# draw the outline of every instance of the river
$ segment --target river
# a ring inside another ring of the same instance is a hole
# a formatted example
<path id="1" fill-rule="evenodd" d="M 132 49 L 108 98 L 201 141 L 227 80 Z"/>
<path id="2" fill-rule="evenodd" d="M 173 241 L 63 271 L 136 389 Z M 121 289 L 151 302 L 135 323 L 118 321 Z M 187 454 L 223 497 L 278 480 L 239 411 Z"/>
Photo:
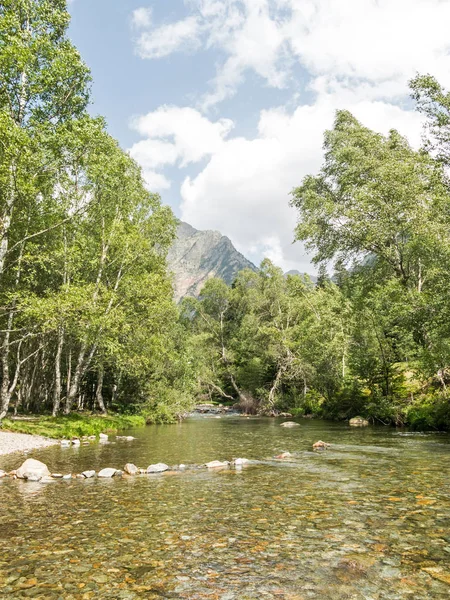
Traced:
<path id="1" fill-rule="evenodd" d="M 175 598 L 233 600 L 273 599 L 298 600 L 312 598 L 339 600 L 449 599 L 450 591 L 450 436 L 445 434 L 415 434 L 383 427 L 353 428 L 340 424 L 302 420 L 298 428 L 286 429 L 275 419 L 198 417 L 176 425 L 154 426 L 125 432 L 138 438 L 131 442 L 122 441 L 63 449 L 56 446 L 28 454 L 45 462 L 52 472 L 66 473 L 108 467 L 122 468 L 127 461 L 146 468 L 150 463 L 189 464 L 243 457 L 259 461 L 241 469 L 203 470 L 119 478 L 62 481 L 46 484 L 0 479 L 0 598 L 105 599 Z M 11 455 L 0 459 L 0 469 L 18 468 L 23 459 Z M 320 439 L 333 445 L 328 451 L 313 452 L 311 444 Z M 287 450 L 294 456 L 283 461 L 271 457 Z"/>

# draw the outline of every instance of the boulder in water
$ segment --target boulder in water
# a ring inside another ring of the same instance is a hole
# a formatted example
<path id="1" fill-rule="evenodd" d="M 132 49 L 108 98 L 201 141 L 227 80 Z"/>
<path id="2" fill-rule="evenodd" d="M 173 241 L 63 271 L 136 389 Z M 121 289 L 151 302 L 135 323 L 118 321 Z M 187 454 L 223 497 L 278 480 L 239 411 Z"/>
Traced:
<path id="1" fill-rule="evenodd" d="M 91 478 L 95 476 L 95 470 L 89 470 L 82 472 L 82 476 L 87 479 L 87 478 Z"/>
<path id="2" fill-rule="evenodd" d="M 139 473 L 139 468 L 135 465 L 131 463 L 127 463 L 124 468 L 124 472 L 128 474 L 129 475 L 135 475 Z"/>
<path id="3" fill-rule="evenodd" d="M 292 454 L 289 452 L 284 452 L 274 457 L 277 459 L 283 459 L 292 457 Z"/>
<path id="4" fill-rule="evenodd" d="M 300 426 L 299 423 L 294 422 L 292 421 L 288 421 L 281 424 L 281 427 L 290 428 L 298 427 Z"/>
<path id="5" fill-rule="evenodd" d="M 166 471 L 169 470 L 169 466 L 163 463 L 158 463 L 156 464 L 150 465 L 147 469 L 147 473 L 161 473 Z"/>
<path id="6" fill-rule="evenodd" d="M 16 474 L 17 477 L 23 479 L 28 479 L 31 481 L 37 481 L 43 477 L 50 476 L 50 472 L 47 466 L 43 463 L 35 459 L 30 458 L 25 461 L 17 471 Z"/>
<path id="7" fill-rule="evenodd" d="M 227 461 L 221 461 L 223 462 L 216 460 L 206 463 L 205 466 L 208 468 L 223 468 L 228 467 L 230 463 Z"/>
<path id="8" fill-rule="evenodd" d="M 238 458 L 233 461 L 233 462 L 235 466 L 241 466 L 249 464 L 250 462 L 248 459 L 244 458 Z"/>
<path id="9" fill-rule="evenodd" d="M 369 424 L 368 420 L 360 416 L 358 416 L 349 420 L 349 425 L 352 426 L 362 427 L 370 425 Z"/>
<path id="10" fill-rule="evenodd" d="M 324 442 L 320 440 L 313 444 L 313 449 L 326 449 L 331 445 L 329 444 Z"/>
<path id="11" fill-rule="evenodd" d="M 98 477 L 103 478 L 109 478 L 113 477 L 116 473 L 116 469 L 114 468 L 104 468 L 98 473 Z"/>

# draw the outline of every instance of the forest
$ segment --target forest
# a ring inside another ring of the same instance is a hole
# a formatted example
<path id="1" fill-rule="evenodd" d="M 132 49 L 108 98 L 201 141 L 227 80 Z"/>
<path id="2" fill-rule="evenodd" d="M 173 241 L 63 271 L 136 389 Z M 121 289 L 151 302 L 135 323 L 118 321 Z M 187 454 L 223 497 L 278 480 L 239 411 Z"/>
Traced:
<path id="1" fill-rule="evenodd" d="M 418 75 L 410 82 L 412 99 L 425 120 L 423 147 L 417 151 L 394 129 L 386 137 L 365 127 L 346 111 L 338 111 L 332 129 L 324 133 L 324 161 L 320 172 L 305 177 L 286 199 L 297 210 L 298 222 L 292 224 L 293 236 L 307 248 L 318 271 L 317 284 L 302 276 L 287 276 L 266 258 L 257 272 L 241 271 L 231 288 L 218 278 L 207 281 L 199 298 L 187 298 L 176 306 L 165 256 L 175 236 L 176 218 L 159 196 L 148 191 L 139 167 L 108 133 L 104 118 L 90 115 L 91 74 L 67 35 L 69 19 L 65 0 L 5 0 L 0 5 L 0 421 L 17 412 L 53 415 L 113 413 L 144 415 L 149 421 L 170 421 L 185 414 L 196 401 L 226 402 L 249 414 L 274 414 L 285 410 L 296 416 L 347 419 L 359 414 L 372 422 L 427 429 L 450 428 L 450 300 L 447 289 L 450 273 L 450 96 L 432 75 Z"/>

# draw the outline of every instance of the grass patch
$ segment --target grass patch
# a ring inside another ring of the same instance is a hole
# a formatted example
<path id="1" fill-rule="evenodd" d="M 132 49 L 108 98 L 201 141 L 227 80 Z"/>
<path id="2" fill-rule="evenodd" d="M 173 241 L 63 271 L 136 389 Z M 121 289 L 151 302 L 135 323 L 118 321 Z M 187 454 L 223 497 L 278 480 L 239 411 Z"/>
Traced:
<path id="1" fill-rule="evenodd" d="M 119 431 L 131 428 L 143 426 L 146 424 L 145 417 L 137 415 L 114 415 L 102 416 L 94 415 L 90 416 L 86 415 L 73 414 L 66 417 L 49 417 L 41 416 L 32 420 L 15 420 L 5 419 L 3 422 L 3 429 L 8 431 L 22 433 L 37 435 L 58 439 L 97 435 L 103 433 L 115 434 Z"/>

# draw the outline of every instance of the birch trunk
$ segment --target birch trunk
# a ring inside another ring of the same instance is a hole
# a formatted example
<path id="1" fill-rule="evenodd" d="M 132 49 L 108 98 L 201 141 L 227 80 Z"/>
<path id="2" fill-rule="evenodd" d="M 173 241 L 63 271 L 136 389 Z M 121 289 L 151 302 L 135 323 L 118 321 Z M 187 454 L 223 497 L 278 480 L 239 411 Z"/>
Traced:
<path id="1" fill-rule="evenodd" d="M 58 339 L 57 350 L 55 360 L 55 377 L 53 399 L 53 405 L 52 416 L 56 417 L 59 411 L 60 407 L 62 389 L 61 370 L 61 360 L 64 342 L 64 329 L 60 328 L 58 332 Z"/>
<path id="2" fill-rule="evenodd" d="M 104 372 L 104 368 L 101 364 L 98 369 L 98 375 L 96 391 L 96 403 L 98 407 L 102 414 L 106 414 L 107 413 L 103 397 L 103 388 Z"/>

